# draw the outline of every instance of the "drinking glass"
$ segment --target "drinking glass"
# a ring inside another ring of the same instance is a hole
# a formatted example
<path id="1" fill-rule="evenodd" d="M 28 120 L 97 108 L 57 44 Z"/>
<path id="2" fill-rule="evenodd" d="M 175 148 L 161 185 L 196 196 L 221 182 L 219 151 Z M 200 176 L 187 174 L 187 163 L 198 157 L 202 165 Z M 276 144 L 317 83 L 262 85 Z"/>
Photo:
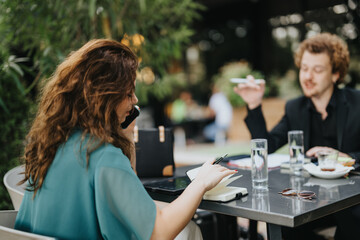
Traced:
<path id="1" fill-rule="evenodd" d="M 268 147 L 267 140 L 265 139 L 254 139 L 252 140 L 251 141 L 251 159 L 252 164 L 251 173 L 252 181 L 252 185 L 254 189 L 267 189 L 268 187 L 268 161 L 267 163 Z"/>
<path id="2" fill-rule="evenodd" d="M 332 172 L 330 171 L 335 171 L 338 157 L 338 151 L 336 150 L 322 150 L 317 152 L 318 161 L 321 171 L 327 171 Z"/>
<path id="3" fill-rule="evenodd" d="M 268 189 L 253 189 L 252 192 L 252 207 L 255 209 L 263 211 L 270 211 L 269 191 Z"/>
<path id="4" fill-rule="evenodd" d="M 293 173 L 297 174 L 301 174 L 301 171 L 303 167 L 304 159 L 304 152 L 303 135 L 303 131 L 299 130 L 288 131 L 288 140 L 289 148 L 290 162 L 289 160 L 290 165 L 290 169 Z"/>

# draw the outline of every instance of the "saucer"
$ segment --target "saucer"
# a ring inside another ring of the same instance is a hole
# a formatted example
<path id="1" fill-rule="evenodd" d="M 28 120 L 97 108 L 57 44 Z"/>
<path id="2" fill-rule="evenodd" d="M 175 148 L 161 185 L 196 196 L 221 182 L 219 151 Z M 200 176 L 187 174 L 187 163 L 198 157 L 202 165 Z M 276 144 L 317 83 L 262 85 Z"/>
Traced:
<path id="1" fill-rule="evenodd" d="M 330 172 L 328 171 L 321 171 L 320 167 L 312 163 L 308 164 L 306 164 L 303 166 L 305 170 L 306 170 L 312 175 L 319 178 L 328 179 L 334 179 L 339 178 L 343 176 L 349 172 L 349 171 L 355 169 L 352 167 L 346 167 L 340 164 L 337 164 L 336 167 L 335 171 Z"/>

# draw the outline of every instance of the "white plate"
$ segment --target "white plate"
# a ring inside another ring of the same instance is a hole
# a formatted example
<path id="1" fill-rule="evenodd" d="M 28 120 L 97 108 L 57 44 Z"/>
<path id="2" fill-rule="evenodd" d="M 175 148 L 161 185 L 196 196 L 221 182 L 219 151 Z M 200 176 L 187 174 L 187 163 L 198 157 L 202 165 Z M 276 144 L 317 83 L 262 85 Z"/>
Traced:
<path id="1" fill-rule="evenodd" d="M 304 167 L 305 171 L 306 170 L 312 175 L 319 178 L 328 179 L 334 179 L 339 178 L 343 176 L 349 172 L 349 171 L 355 169 L 352 167 L 346 167 L 340 164 L 337 164 L 336 167 L 335 171 L 331 172 L 325 171 L 321 171 L 321 169 L 317 166 L 312 163 L 308 164 L 305 164 Z"/>

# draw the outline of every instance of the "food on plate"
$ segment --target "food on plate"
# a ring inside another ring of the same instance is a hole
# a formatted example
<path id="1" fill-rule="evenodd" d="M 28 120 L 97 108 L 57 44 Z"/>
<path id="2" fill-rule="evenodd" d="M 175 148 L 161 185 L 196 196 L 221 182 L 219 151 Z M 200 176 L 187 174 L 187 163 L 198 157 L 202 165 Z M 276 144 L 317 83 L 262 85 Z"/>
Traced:
<path id="1" fill-rule="evenodd" d="M 338 157 L 338 163 L 343 164 L 341 165 L 349 167 L 355 164 L 355 159 L 354 159 L 347 157 Z"/>

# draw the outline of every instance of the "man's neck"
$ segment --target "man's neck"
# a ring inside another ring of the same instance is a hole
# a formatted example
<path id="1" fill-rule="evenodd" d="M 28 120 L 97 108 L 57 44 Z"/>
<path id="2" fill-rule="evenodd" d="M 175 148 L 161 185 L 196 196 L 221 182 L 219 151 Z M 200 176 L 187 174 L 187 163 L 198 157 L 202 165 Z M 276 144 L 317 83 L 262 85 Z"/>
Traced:
<path id="1" fill-rule="evenodd" d="M 320 113 L 322 117 L 323 120 L 326 119 L 326 118 L 328 114 L 326 110 L 327 107 L 330 101 L 332 95 L 334 91 L 334 88 L 332 88 L 332 89 L 326 92 L 325 92 L 320 96 L 315 96 L 311 97 L 311 100 L 315 107 L 316 111 Z"/>

